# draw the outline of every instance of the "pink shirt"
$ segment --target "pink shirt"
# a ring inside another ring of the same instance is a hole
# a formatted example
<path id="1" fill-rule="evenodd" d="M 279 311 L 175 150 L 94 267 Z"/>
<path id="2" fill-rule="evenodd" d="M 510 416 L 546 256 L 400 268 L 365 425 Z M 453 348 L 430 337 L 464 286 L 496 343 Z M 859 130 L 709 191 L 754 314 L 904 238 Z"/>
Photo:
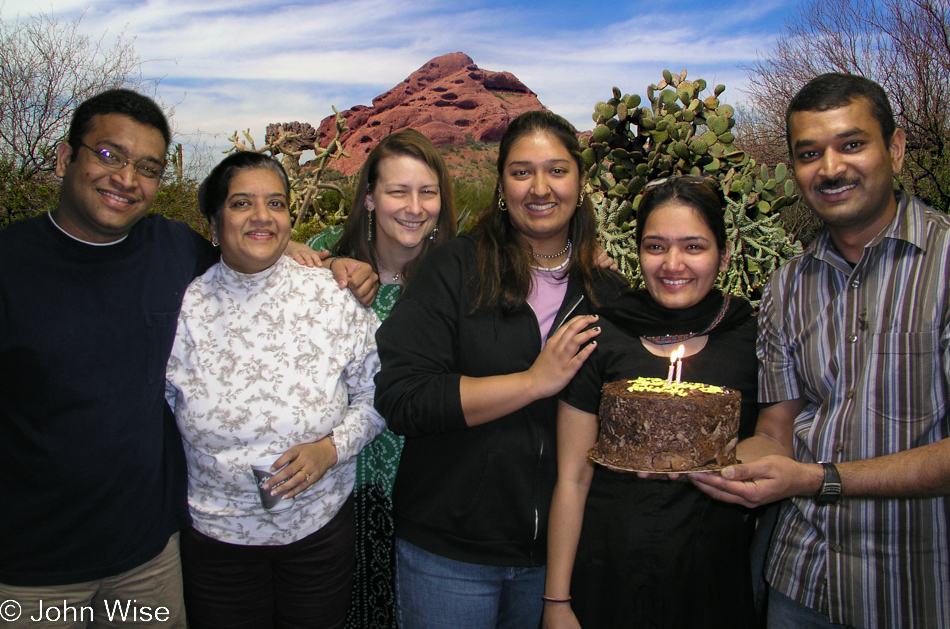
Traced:
<path id="1" fill-rule="evenodd" d="M 549 272 L 532 269 L 532 287 L 526 300 L 535 313 L 538 320 L 543 348 L 560 306 L 564 299 L 567 289 L 568 278 L 566 274 L 562 275 L 563 271 Z"/>

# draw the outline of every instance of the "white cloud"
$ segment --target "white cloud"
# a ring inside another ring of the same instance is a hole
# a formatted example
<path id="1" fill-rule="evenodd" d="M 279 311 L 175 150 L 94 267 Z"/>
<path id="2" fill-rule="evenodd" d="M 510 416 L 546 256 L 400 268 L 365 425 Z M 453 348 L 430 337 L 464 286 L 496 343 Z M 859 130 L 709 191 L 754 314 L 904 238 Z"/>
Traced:
<path id="1" fill-rule="evenodd" d="M 274 0 L 209 0 L 191 3 L 172 0 L 110 1 L 56 0 L 39 8 L 30 0 L 7 0 L 0 10 L 4 18 L 46 9 L 71 20 L 82 15 L 82 30 L 92 36 L 125 34 L 136 38 L 135 47 L 150 75 L 164 78 L 158 92 L 166 103 L 176 104 L 174 123 L 182 133 L 197 130 L 224 136 L 249 126 L 259 141 L 268 122 L 299 120 L 316 124 L 336 106 L 341 109 L 370 103 L 371 98 L 391 88 L 434 56 L 462 50 L 484 69 L 510 71 L 538 94 L 542 103 L 571 120 L 579 129 L 590 129 L 593 104 L 610 96 L 612 86 L 644 95 L 646 86 L 659 80 L 664 67 L 677 72 L 687 67 L 692 77 L 704 77 L 710 85 L 727 84 L 726 100 L 737 102 L 747 78 L 739 66 L 751 62 L 774 41 L 776 14 L 789 9 L 791 0 L 767 0 L 755 3 L 721 1 L 706 9 L 672 13 L 662 5 L 616 0 L 603 0 L 577 25 L 555 19 L 558 5 L 529 1 L 486 8 L 474 0 L 458 0 L 452 4 L 432 0 L 335 0 L 290 4 Z"/>

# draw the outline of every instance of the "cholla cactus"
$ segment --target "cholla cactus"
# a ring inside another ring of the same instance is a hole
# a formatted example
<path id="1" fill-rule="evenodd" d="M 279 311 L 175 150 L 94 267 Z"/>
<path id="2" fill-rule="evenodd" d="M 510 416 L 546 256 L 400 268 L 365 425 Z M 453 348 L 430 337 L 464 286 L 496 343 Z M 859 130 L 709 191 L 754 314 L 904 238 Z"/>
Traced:
<path id="1" fill-rule="evenodd" d="M 338 138 L 347 130 L 344 119 L 334 106 L 336 135 L 326 148 L 316 145 L 316 132 L 310 124 L 298 122 L 268 125 L 265 139 L 267 144 L 258 150 L 248 130 L 242 132 L 247 143 L 240 141 L 237 130 L 229 140 L 234 144 L 227 152 L 247 150 L 270 153 L 274 157 L 279 157 L 288 175 L 291 187 L 290 211 L 295 229 L 309 222 L 317 222 L 319 227 L 325 227 L 329 222 L 326 217 L 319 215 L 319 201 L 323 190 L 332 190 L 337 192 L 340 198 L 338 207 L 332 218 L 334 223 L 345 215 L 344 192 L 339 186 L 321 181 L 330 160 L 347 156 Z M 314 159 L 302 165 L 300 160 L 305 150 L 313 150 L 316 154 Z"/>
<path id="2" fill-rule="evenodd" d="M 583 153 L 587 169 L 588 185 L 597 211 L 602 244 L 634 286 L 641 284 L 634 241 L 634 218 L 642 196 L 642 189 L 651 180 L 681 174 L 700 175 L 721 189 L 726 199 L 725 216 L 728 236 L 733 247 L 733 258 L 722 282 L 723 290 L 757 300 L 762 286 L 776 267 L 802 250 L 800 242 L 790 239 L 781 227 L 780 209 L 793 204 L 797 199 L 785 165 L 779 163 L 771 173 L 765 165 L 758 167 L 745 153 L 734 148 L 734 109 L 718 100 L 726 86 L 716 86 L 713 95 L 701 98 L 707 83 L 703 80 L 689 81 L 685 70 L 677 75 L 664 69 L 663 80 L 647 89 L 649 107 L 640 107 L 640 96 L 621 95 L 619 88 L 614 88 L 612 98 L 595 106 L 593 118 L 597 124 Z"/>
<path id="3" fill-rule="evenodd" d="M 603 247 L 619 266 L 619 271 L 628 278 L 633 286 L 639 286 L 642 280 L 635 248 L 635 228 L 627 221 L 632 212 L 632 202 L 626 199 L 608 198 L 601 195 L 594 203 L 597 220 L 599 238 Z"/>

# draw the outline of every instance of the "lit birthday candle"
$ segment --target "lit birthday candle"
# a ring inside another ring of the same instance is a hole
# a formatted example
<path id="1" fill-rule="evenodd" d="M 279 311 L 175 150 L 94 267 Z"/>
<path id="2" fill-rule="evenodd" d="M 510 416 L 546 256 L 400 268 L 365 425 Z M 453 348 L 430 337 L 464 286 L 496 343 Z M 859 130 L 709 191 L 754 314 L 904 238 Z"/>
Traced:
<path id="1" fill-rule="evenodd" d="M 670 363 L 667 381 L 666 386 L 669 387 L 672 385 L 675 367 L 676 358 L 677 358 L 678 349 L 672 352 L 670 356 Z"/>
<path id="2" fill-rule="evenodd" d="M 676 383 L 681 383 L 682 363 L 682 359 L 685 354 L 685 347 L 681 344 L 674 353 L 676 357 Z"/>

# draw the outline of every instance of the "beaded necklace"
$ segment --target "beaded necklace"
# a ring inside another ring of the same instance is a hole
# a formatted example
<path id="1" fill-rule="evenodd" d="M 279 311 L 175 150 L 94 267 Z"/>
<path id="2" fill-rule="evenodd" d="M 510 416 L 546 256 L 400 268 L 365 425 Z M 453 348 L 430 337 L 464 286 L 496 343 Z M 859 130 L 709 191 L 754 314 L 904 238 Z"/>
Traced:
<path id="1" fill-rule="evenodd" d="M 570 251 L 572 246 L 570 239 L 568 239 L 565 248 L 560 252 L 556 254 L 542 254 L 536 253 L 532 251 L 527 251 L 535 257 L 549 259 L 554 259 L 559 257 Z"/>
<path id="2" fill-rule="evenodd" d="M 729 307 L 730 300 L 730 296 L 726 295 L 723 299 L 723 303 L 719 312 L 707 328 L 700 332 L 693 332 L 684 334 L 655 336 L 641 336 L 641 338 L 651 343 L 659 345 L 666 345 L 676 343 L 680 343 L 696 336 L 701 336 L 706 334 L 713 330 L 723 319 Z"/>

